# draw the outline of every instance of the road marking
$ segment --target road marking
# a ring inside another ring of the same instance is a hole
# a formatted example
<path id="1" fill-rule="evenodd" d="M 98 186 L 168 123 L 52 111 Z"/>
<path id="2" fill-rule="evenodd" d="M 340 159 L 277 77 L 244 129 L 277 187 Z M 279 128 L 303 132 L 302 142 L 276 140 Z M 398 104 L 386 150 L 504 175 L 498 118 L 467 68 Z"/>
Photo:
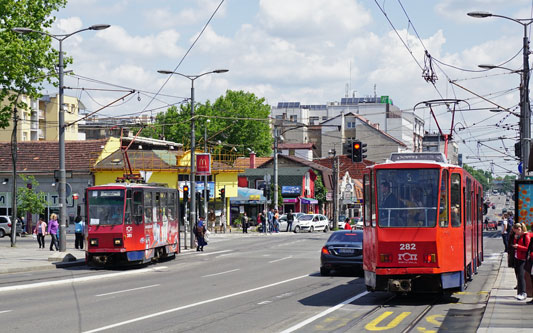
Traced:
<path id="1" fill-rule="evenodd" d="M 13 310 L 2 310 L 4 311 L 0 311 L 0 314 L 5 313 L 11 312 Z"/>
<path id="2" fill-rule="evenodd" d="M 164 266 L 160 266 L 156 268 L 150 268 L 138 269 L 130 271 L 115 273 L 106 274 L 91 276 L 72 278 L 62 280 L 41 282 L 37 283 L 4 287 L 0 287 L 0 292 L 24 290 L 29 289 L 62 285 L 67 284 L 83 282 L 125 276 L 160 271 L 169 267 Z"/>
<path id="3" fill-rule="evenodd" d="M 364 292 L 344 301 L 308 319 L 303 321 L 298 324 L 291 327 L 281 332 L 282 333 L 289 333 L 299 329 L 320 318 L 327 315 L 332 312 L 335 311 L 343 306 L 352 302 L 368 294 L 370 292 L 366 291 Z"/>
<path id="4" fill-rule="evenodd" d="M 386 325 L 382 326 L 378 326 L 384 319 L 388 317 L 395 312 L 391 311 L 386 311 L 381 315 L 377 318 L 372 321 L 365 326 L 365 329 L 371 331 L 377 331 L 388 330 L 394 328 L 404 319 L 412 313 L 410 312 L 403 312 L 397 316 Z"/>
<path id="5" fill-rule="evenodd" d="M 232 270 L 231 270 L 223 272 L 217 273 L 201 276 L 202 277 L 208 277 L 215 276 L 228 273 L 238 271 L 241 269 L 234 269 Z"/>
<path id="6" fill-rule="evenodd" d="M 263 305 L 271 303 L 273 301 L 267 301 L 269 300 L 257 303 L 259 305 Z"/>
<path id="7" fill-rule="evenodd" d="M 283 257 L 285 258 L 278 259 L 271 261 L 269 261 L 269 263 L 273 263 L 288 259 L 292 258 L 292 256 L 287 256 L 289 257 Z"/>
<path id="8" fill-rule="evenodd" d="M 175 312 L 194 307 L 233 297 L 238 296 L 260 290 L 272 287 L 304 278 L 311 275 L 303 275 L 300 276 L 259 287 L 246 290 L 223 296 L 194 303 L 174 308 L 144 316 L 121 322 L 117 323 L 94 329 L 89 331 L 85 331 L 85 333 L 89 333 L 98 332 L 111 329 L 117 327 L 123 326 L 128 324 L 140 321 Z"/>
<path id="9" fill-rule="evenodd" d="M 222 253 L 231 252 L 231 250 L 221 250 L 223 251 L 218 251 L 214 252 L 202 253 L 198 255 L 200 256 L 204 256 L 216 254 Z"/>
<path id="10" fill-rule="evenodd" d="M 122 293 L 126 292 L 139 290 L 153 287 L 160 286 L 160 284 L 157 284 L 153 285 L 147 286 L 135 288 L 124 290 L 107 293 L 95 295 L 97 297 L 105 296 L 110 295 Z"/>
<path id="11" fill-rule="evenodd" d="M 227 254 L 222 254 L 216 257 L 217 258 L 221 258 L 222 257 L 234 255 L 236 253 L 225 253 Z"/>

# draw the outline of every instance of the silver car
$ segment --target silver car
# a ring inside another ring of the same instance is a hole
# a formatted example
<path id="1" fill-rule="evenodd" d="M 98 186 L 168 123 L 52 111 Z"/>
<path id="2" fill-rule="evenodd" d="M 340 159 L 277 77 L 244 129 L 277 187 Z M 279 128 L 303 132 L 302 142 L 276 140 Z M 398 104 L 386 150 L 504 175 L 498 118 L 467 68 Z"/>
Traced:
<path id="1" fill-rule="evenodd" d="M 0 238 L 2 238 L 6 235 L 10 235 L 11 233 L 11 225 L 12 227 L 11 218 L 8 216 L 0 216 Z M 16 232 L 18 236 L 20 236 L 22 232 L 22 225 L 20 221 L 17 221 L 17 225 Z"/>

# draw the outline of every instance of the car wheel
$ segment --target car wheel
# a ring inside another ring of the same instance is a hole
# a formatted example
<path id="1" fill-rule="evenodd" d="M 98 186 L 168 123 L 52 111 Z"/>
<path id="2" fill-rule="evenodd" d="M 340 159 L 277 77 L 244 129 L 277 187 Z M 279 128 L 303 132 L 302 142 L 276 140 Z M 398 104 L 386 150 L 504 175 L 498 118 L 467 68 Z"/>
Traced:
<path id="1" fill-rule="evenodd" d="M 300 231 L 300 226 L 296 226 L 294 229 L 294 233 L 299 233 Z"/>
<path id="2" fill-rule="evenodd" d="M 314 232 L 314 226 L 311 226 L 309 230 L 310 233 Z"/>
<path id="3" fill-rule="evenodd" d="M 330 274 L 330 270 L 324 267 L 320 267 L 320 272 L 321 276 L 328 276 Z"/>
<path id="4" fill-rule="evenodd" d="M 329 226 L 325 226 L 323 230 L 324 233 L 327 233 L 329 228 L 327 227 Z"/>
<path id="5" fill-rule="evenodd" d="M 0 229 L 0 238 L 3 238 L 5 235 L 5 231 L 2 229 Z"/>

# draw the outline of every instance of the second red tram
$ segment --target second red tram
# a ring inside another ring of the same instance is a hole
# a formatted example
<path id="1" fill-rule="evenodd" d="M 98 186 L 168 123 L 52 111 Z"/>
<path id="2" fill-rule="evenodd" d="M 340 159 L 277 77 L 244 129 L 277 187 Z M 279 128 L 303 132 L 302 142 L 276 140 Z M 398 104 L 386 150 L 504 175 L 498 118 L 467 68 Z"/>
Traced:
<path id="1" fill-rule="evenodd" d="M 115 183 L 111 184 L 89 187 L 86 191 L 86 210 L 87 236 L 86 259 L 89 264 L 98 265 L 110 265 L 134 263 L 145 263 L 155 259 L 173 256 L 179 252 L 179 193 L 176 189 L 140 184 Z"/>
<path id="2" fill-rule="evenodd" d="M 435 292 L 451 292 L 465 289 L 467 283 L 477 271 L 483 260 L 483 190 L 481 184 L 461 167 L 448 164 L 444 156 L 438 153 L 432 154 L 415 153 L 411 154 L 393 154 L 389 162 L 368 167 L 363 179 L 364 185 L 364 272 L 367 289 L 374 291 L 386 291 L 402 293 Z"/>

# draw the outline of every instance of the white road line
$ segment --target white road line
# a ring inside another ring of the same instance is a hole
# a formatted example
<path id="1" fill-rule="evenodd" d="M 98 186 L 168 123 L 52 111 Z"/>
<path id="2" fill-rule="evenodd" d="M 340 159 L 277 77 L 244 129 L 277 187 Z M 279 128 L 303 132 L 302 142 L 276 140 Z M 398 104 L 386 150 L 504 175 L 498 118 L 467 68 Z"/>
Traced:
<path id="1" fill-rule="evenodd" d="M 263 305 L 271 303 L 273 301 L 263 301 L 256 304 L 260 305 Z"/>
<path id="2" fill-rule="evenodd" d="M 224 250 L 220 251 L 212 252 L 202 253 L 198 255 L 200 256 L 204 256 L 216 254 L 222 253 L 231 252 L 231 250 Z"/>
<path id="3" fill-rule="evenodd" d="M 234 255 L 236 253 L 225 253 L 227 254 L 222 254 L 214 258 L 220 258 L 222 257 Z"/>
<path id="4" fill-rule="evenodd" d="M 212 274 L 201 276 L 202 277 L 208 277 L 215 276 L 228 273 L 238 271 L 241 269 L 234 269 L 232 270 L 231 270 L 223 272 Z"/>
<path id="5" fill-rule="evenodd" d="M 370 292 L 366 291 L 364 292 L 344 301 L 339 304 L 324 311 L 312 317 L 305 320 L 300 323 L 289 328 L 281 332 L 282 333 L 289 333 L 299 329 L 320 318 L 334 311 L 335 311 L 343 306 L 352 302 L 368 294 Z"/>
<path id="6" fill-rule="evenodd" d="M 13 310 L 2 310 L 4 311 L 0 311 L 0 314 L 5 313 L 11 312 Z"/>
<path id="7" fill-rule="evenodd" d="M 54 281 L 49 281 L 30 284 L 10 286 L 6 287 L 0 287 L 0 292 L 23 290 L 37 288 L 55 286 L 66 284 L 76 283 L 111 278 L 153 272 L 154 272 L 169 268 L 165 266 L 160 266 L 155 268 L 150 268 L 138 269 L 130 271 L 115 273 L 73 278 Z"/>
<path id="8" fill-rule="evenodd" d="M 85 333 L 90 333 L 103 331 L 140 321 L 175 312 L 190 308 L 201 305 L 206 304 L 225 299 L 249 293 L 283 284 L 307 277 L 310 275 L 303 275 L 297 277 L 255 288 L 250 289 L 227 295 L 194 303 L 174 308 L 144 316 L 121 322 L 98 328 L 89 331 L 85 331 Z"/>
<path id="9" fill-rule="evenodd" d="M 153 287 L 160 286 L 160 284 L 157 284 L 153 285 L 147 286 L 135 288 L 124 290 L 107 293 L 95 295 L 97 297 L 105 296 L 110 295 L 122 293 L 126 292 L 139 290 Z"/>
<path id="10" fill-rule="evenodd" d="M 271 261 L 269 261 L 269 263 L 273 263 L 288 259 L 292 258 L 292 256 L 287 256 L 289 257 L 283 257 L 285 258 L 278 259 Z"/>

